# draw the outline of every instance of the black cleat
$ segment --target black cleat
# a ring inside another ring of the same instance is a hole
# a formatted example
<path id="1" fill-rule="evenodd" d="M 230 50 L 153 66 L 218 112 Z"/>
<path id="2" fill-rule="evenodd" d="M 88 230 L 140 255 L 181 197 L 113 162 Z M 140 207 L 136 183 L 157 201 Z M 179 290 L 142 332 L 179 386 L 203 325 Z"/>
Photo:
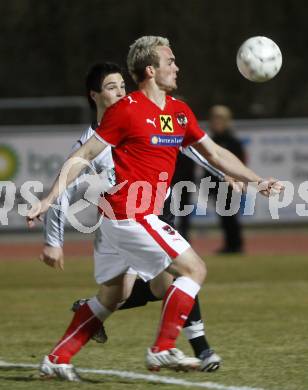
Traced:
<path id="1" fill-rule="evenodd" d="M 201 361 L 200 370 L 202 371 L 209 372 L 213 372 L 219 369 L 220 366 L 222 362 L 222 360 L 220 356 L 216 354 L 214 350 L 210 349 L 205 349 L 207 350 L 202 351 L 200 355 L 198 357 Z"/>

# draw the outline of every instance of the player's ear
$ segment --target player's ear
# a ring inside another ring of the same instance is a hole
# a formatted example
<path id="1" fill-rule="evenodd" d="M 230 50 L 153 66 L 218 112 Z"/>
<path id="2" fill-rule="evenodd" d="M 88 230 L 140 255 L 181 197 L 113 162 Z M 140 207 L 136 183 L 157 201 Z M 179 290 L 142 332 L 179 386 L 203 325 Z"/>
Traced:
<path id="1" fill-rule="evenodd" d="M 147 67 L 146 65 L 145 72 L 146 77 L 151 78 L 153 78 L 155 74 L 155 69 L 152 65 L 148 65 Z"/>
<path id="2" fill-rule="evenodd" d="M 97 92 L 96 92 L 92 90 L 90 92 L 90 96 L 92 100 L 96 103 L 96 98 Z"/>

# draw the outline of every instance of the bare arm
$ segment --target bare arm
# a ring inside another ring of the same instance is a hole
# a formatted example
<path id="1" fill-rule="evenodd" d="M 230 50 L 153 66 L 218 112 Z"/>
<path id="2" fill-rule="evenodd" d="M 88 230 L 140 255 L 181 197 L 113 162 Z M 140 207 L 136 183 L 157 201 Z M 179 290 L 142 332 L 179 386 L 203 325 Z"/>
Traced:
<path id="1" fill-rule="evenodd" d="M 188 147 L 180 149 L 181 153 L 182 153 L 191 159 L 197 164 L 207 170 L 207 172 L 214 176 L 221 182 L 227 182 L 232 188 L 234 190 L 237 192 L 241 192 L 243 188 L 243 183 L 237 181 L 232 177 L 224 173 L 217 169 L 213 166 L 198 152 L 191 146 Z"/>
<path id="2" fill-rule="evenodd" d="M 282 191 L 284 187 L 277 179 L 273 178 L 263 179 L 258 175 L 242 163 L 234 154 L 218 145 L 208 137 L 204 137 L 201 142 L 193 145 L 194 148 L 214 166 L 226 174 L 244 183 L 245 187 L 249 183 L 257 183 L 260 193 L 265 196 L 269 196 L 272 191 L 278 193 Z"/>
<path id="3" fill-rule="evenodd" d="M 66 214 L 74 193 L 77 190 L 79 183 L 77 178 L 73 186 L 67 189 L 59 196 L 54 204 L 58 207 L 56 208 L 50 207 L 45 215 L 44 222 L 44 240 L 45 242 L 39 259 L 51 267 L 56 268 L 64 269 L 64 255 L 63 251 L 64 237 Z"/>
<path id="4" fill-rule="evenodd" d="M 224 181 L 225 177 L 225 174 L 218 170 L 210 164 L 209 163 L 205 158 L 192 147 L 190 146 L 189 146 L 185 148 L 180 148 L 181 153 L 185 155 L 192 160 L 197 164 L 202 167 L 206 169 L 209 173 L 216 177 L 219 181 Z"/>
<path id="5" fill-rule="evenodd" d="M 238 180 L 246 183 L 251 182 L 259 182 L 262 180 L 260 176 L 255 173 L 250 169 L 243 164 L 235 155 L 226 149 L 220 146 L 208 137 L 205 137 L 201 142 L 193 145 L 194 148 L 212 164 L 212 165 L 226 174 L 231 176 Z"/>
<path id="6" fill-rule="evenodd" d="M 63 165 L 62 168 L 49 193 L 41 202 L 34 204 L 30 211 L 29 211 L 27 219 L 29 227 L 32 227 L 34 224 L 33 220 L 38 217 L 43 213 L 47 211 L 50 206 L 67 187 L 71 183 L 78 177 L 80 173 L 87 165 L 93 159 L 107 147 L 107 144 L 100 141 L 93 135 L 87 142 L 70 156 Z"/>

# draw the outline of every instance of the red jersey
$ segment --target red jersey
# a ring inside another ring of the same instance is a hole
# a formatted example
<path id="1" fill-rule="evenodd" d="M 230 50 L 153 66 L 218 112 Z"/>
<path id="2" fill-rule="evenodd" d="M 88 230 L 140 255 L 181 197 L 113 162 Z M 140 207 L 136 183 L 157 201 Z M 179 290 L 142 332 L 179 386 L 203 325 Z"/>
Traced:
<path id="1" fill-rule="evenodd" d="M 153 213 L 159 214 L 163 205 L 167 189 L 170 185 L 174 172 L 177 157 L 180 145 L 184 147 L 199 142 L 206 134 L 201 130 L 193 113 L 185 103 L 166 95 L 166 103 L 164 109 L 161 109 L 141 92 L 137 91 L 130 94 L 106 110 L 99 127 L 96 131 L 96 137 L 102 141 L 112 146 L 112 151 L 115 168 L 116 184 L 127 183 L 113 194 L 105 195 L 106 199 L 110 204 L 117 219 L 124 219 Z"/>

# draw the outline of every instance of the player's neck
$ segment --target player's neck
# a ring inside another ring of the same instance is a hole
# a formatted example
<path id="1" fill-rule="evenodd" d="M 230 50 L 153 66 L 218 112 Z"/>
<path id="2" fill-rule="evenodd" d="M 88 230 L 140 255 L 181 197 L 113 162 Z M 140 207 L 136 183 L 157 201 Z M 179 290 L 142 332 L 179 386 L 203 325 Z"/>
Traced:
<path id="1" fill-rule="evenodd" d="M 162 110 L 164 109 L 166 102 L 166 92 L 160 89 L 156 84 L 148 82 L 144 82 L 146 83 L 142 83 L 139 85 L 139 89 L 142 93 Z"/>
<path id="2" fill-rule="evenodd" d="M 100 108 L 98 106 L 97 111 L 97 121 L 99 124 L 104 114 L 105 110 L 106 109 Z"/>

